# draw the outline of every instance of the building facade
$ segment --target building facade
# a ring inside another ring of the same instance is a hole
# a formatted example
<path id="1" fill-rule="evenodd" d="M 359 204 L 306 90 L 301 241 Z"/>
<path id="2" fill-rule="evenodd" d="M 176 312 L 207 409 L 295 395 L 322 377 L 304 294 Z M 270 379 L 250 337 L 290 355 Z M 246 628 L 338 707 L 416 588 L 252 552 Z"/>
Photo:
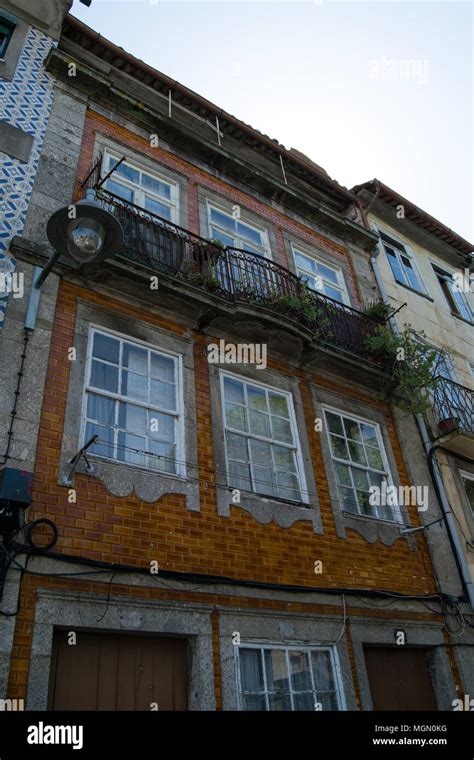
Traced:
<path id="1" fill-rule="evenodd" d="M 49 55 L 45 68 L 56 84 L 43 150 L 51 170 L 36 177 L 24 231 L 9 246 L 30 290 L 36 269 L 53 253 L 47 237 L 43 198 L 49 198 L 48 213 L 79 201 L 87 190 L 123 225 L 123 246 L 110 260 L 78 266 L 62 258 L 46 279 L 19 386 L 19 409 L 30 407 L 11 427 L 11 455 L 26 447 L 22 469 L 33 472 L 31 504 L 25 512 L 26 526 L 4 539 L 8 559 L 0 622 L 13 644 L 3 649 L 1 695 L 25 701 L 27 709 L 361 710 L 382 709 L 448 709 L 471 688 L 468 634 L 454 638 L 455 621 L 468 612 L 463 588 L 415 420 L 392 404 L 388 367 L 366 345 L 380 325 L 363 311 L 380 292 L 369 262 L 379 238 L 366 222 L 362 201 L 298 151 L 289 150 L 123 51 L 72 17 L 67 17 L 59 44 Z M 402 492 L 415 484 L 430 487 L 430 504 L 427 513 L 410 500 L 373 504 L 368 493 L 386 482 Z M 8 306 L 7 318 L 22 323 L 28 311 L 28 297 Z M 68 124 L 61 137 L 56 125 Z"/>

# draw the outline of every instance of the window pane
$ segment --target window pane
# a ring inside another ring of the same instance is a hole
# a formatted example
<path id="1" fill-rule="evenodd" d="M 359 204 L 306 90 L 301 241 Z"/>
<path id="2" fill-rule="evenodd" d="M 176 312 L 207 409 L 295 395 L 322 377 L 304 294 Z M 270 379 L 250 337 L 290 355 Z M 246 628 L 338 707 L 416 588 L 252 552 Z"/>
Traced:
<path id="1" fill-rule="evenodd" d="M 160 470 L 164 472 L 175 473 L 177 468 L 176 455 L 176 446 L 172 443 L 152 439 L 149 442 L 148 450 L 156 455 L 152 457 L 148 457 L 148 466 Z"/>
<path id="2" fill-rule="evenodd" d="M 416 275 L 411 262 L 406 256 L 402 256 L 401 258 L 405 269 L 405 273 L 408 280 L 409 285 L 414 289 L 420 291 L 422 290 L 420 283 Z"/>
<path id="3" fill-rule="evenodd" d="M 264 685 L 262 663 L 261 654 L 259 649 L 243 648 L 239 648 L 239 655 L 241 686 L 243 692 L 250 691 L 250 692 L 263 691 Z"/>
<path id="4" fill-rule="evenodd" d="M 89 450 L 91 454 L 95 454 L 106 457 L 112 457 L 114 453 L 114 434 L 112 429 L 99 425 L 95 423 L 87 422 L 86 427 L 86 431 L 85 438 L 87 442 L 93 435 L 97 435 L 99 439 L 97 444 L 92 445 Z"/>
<path id="5" fill-rule="evenodd" d="M 171 186 L 147 174 L 142 173 L 142 179 L 141 183 L 143 187 L 167 199 L 171 199 Z"/>
<path id="6" fill-rule="evenodd" d="M 173 416 L 160 412 L 150 410 L 149 413 L 150 422 L 149 423 L 149 435 L 155 440 L 159 440 L 171 443 L 175 442 L 176 428 L 176 421 Z"/>
<path id="7" fill-rule="evenodd" d="M 240 404 L 245 404 L 244 395 L 244 384 L 241 382 L 234 379 L 228 377 L 224 377 L 224 394 L 226 401 L 232 402 Z"/>
<path id="8" fill-rule="evenodd" d="M 147 431 L 147 419 L 146 410 L 142 407 L 131 404 L 121 402 L 119 406 L 119 427 L 126 431 L 140 433 L 144 436 Z"/>
<path id="9" fill-rule="evenodd" d="M 144 207 L 152 213 L 169 220 L 171 219 L 171 211 L 170 207 L 154 199 L 149 196 L 145 196 L 144 201 Z"/>
<path id="10" fill-rule="evenodd" d="M 313 692 L 307 692 L 305 693 L 294 694 L 293 698 L 295 711 L 313 711 L 315 708 L 315 704 L 316 700 Z"/>
<path id="11" fill-rule="evenodd" d="M 361 422 L 360 425 L 361 430 L 363 439 L 365 443 L 374 446 L 378 446 L 378 441 L 375 427 Z"/>
<path id="12" fill-rule="evenodd" d="M 294 501 L 301 501 L 301 493 L 297 476 L 293 473 L 287 473 L 278 471 L 276 474 L 277 490 L 277 497 Z"/>
<path id="13" fill-rule="evenodd" d="M 270 423 L 270 419 L 268 415 L 257 411 L 250 410 L 249 414 L 250 432 L 256 435 L 264 436 L 269 438 L 271 435 Z"/>
<path id="14" fill-rule="evenodd" d="M 169 382 L 174 382 L 175 378 L 175 360 L 152 352 L 151 355 L 151 376 Z"/>
<path id="15" fill-rule="evenodd" d="M 146 376 L 122 370 L 121 394 L 139 401 L 148 402 L 148 377 Z"/>
<path id="16" fill-rule="evenodd" d="M 141 466 L 145 466 L 145 456 L 142 452 L 146 449 L 146 440 L 145 438 L 132 433 L 127 433 L 119 430 L 118 439 L 117 459 L 121 461 Z"/>
<path id="17" fill-rule="evenodd" d="M 308 256 L 303 255 L 299 252 L 295 251 L 295 262 L 297 266 L 302 268 L 315 274 L 317 274 L 317 266 L 315 260 Z"/>
<path id="18" fill-rule="evenodd" d="M 356 441 L 361 441 L 362 439 L 361 433 L 359 427 L 359 423 L 355 420 L 348 418 L 344 418 L 344 425 L 345 433 L 347 437 Z"/>
<path id="19" fill-rule="evenodd" d="M 271 445 L 265 442 L 253 439 L 249 439 L 250 447 L 251 462 L 259 465 L 264 464 L 268 466 L 272 464 L 271 451 Z"/>
<path id="20" fill-rule="evenodd" d="M 267 687 L 269 691 L 273 691 L 288 692 L 289 690 L 288 667 L 287 669 L 286 651 L 282 649 L 266 649 L 264 653 Z"/>
<path id="21" fill-rule="evenodd" d="M 124 185 L 113 180 L 109 179 L 105 184 L 106 189 L 112 193 L 125 200 L 133 203 L 133 190 Z"/>
<path id="22" fill-rule="evenodd" d="M 318 261 L 317 264 L 317 269 L 320 276 L 329 281 L 335 284 L 338 284 L 337 272 Z"/>
<path id="23" fill-rule="evenodd" d="M 336 711 L 339 709 L 337 701 L 337 697 L 335 693 L 328 693 L 324 694 L 317 694 L 317 700 L 322 706 L 322 711 Z"/>
<path id="24" fill-rule="evenodd" d="M 323 286 L 323 291 L 325 295 L 339 302 L 343 303 L 344 301 L 343 292 L 339 289 L 334 288 L 324 283 Z"/>
<path id="25" fill-rule="evenodd" d="M 291 679 L 293 690 L 298 691 L 307 691 L 312 689 L 312 684 L 309 666 L 308 652 L 295 651 L 291 650 L 289 652 L 289 657 L 291 673 Z"/>
<path id="26" fill-rule="evenodd" d="M 365 466 L 367 465 L 367 462 L 362 444 L 357 443 L 349 439 L 348 444 L 350 456 L 352 461 Z"/>
<path id="27" fill-rule="evenodd" d="M 354 484 L 357 489 L 365 491 L 368 491 L 369 486 L 368 477 L 366 470 L 361 470 L 356 468 L 352 468 L 352 475 L 354 480 Z"/>
<path id="28" fill-rule="evenodd" d="M 346 486 L 351 487 L 352 485 L 349 466 L 336 462 L 335 464 L 335 468 L 338 484 Z"/>
<path id="29" fill-rule="evenodd" d="M 151 380 L 150 385 L 151 396 L 150 403 L 154 406 L 161 407 L 170 410 L 176 410 L 176 389 L 174 384 L 166 383 L 156 380 Z"/>
<path id="30" fill-rule="evenodd" d="M 330 437 L 332 452 L 335 457 L 348 460 L 349 456 L 346 443 L 344 439 L 332 434 L 331 433 Z"/>
<path id="31" fill-rule="evenodd" d="M 269 694 L 269 707 L 270 711 L 292 711 L 290 694 L 287 692 L 277 692 L 273 694 Z"/>
<path id="32" fill-rule="evenodd" d="M 134 371 L 135 372 L 143 374 L 147 374 L 148 370 L 148 351 L 140 347 L 128 343 L 124 343 L 123 348 L 123 356 L 122 360 L 123 366 Z"/>
<path id="33" fill-rule="evenodd" d="M 247 464 L 248 461 L 247 438 L 243 436 L 228 432 L 226 433 L 227 455 L 230 459 L 238 460 Z"/>
<path id="34" fill-rule="evenodd" d="M 287 397 L 270 392 L 269 393 L 269 398 L 270 410 L 272 414 L 281 416 L 288 419 L 289 417 L 288 405 L 288 401 Z"/>
<path id="35" fill-rule="evenodd" d="M 237 221 L 237 234 L 245 240 L 252 242 L 260 247 L 262 244 L 262 237 L 260 232 L 254 229 L 248 225 L 240 221 Z"/>
<path id="36" fill-rule="evenodd" d="M 267 467 L 262 467 L 253 465 L 254 487 L 255 491 L 259 493 L 272 496 L 276 495 L 275 478 L 273 470 Z"/>
<path id="37" fill-rule="evenodd" d="M 396 281 L 405 285 L 407 282 L 404 271 L 402 269 L 398 259 L 394 251 L 385 245 L 385 252 L 386 250 L 388 260 L 392 270 L 392 272 Z"/>
<path id="38" fill-rule="evenodd" d="M 139 171 L 134 168 L 128 164 L 124 161 L 115 169 L 114 174 L 115 176 L 119 175 L 125 178 L 131 182 L 138 185 L 139 183 Z M 118 164 L 118 160 L 110 157 L 109 165 L 109 169 L 111 169 Z"/>
<path id="39" fill-rule="evenodd" d="M 356 499 L 355 493 L 352 488 L 348 488 L 339 486 L 339 491 L 342 502 L 342 509 L 346 511 L 357 513 L 358 511 L 358 503 Z"/>
<path id="40" fill-rule="evenodd" d="M 210 231 L 210 238 L 221 241 L 224 246 L 235 247 L 235 243 L 234 238 L 227 235 L 223 232 L 214 227 L 212 227 Z"/>
<path id="41" fill-rule="evenodd" d="M 316 691 L 330 691 L 335 690 L 335 686 L 331 660 L 330 653 L 327 651 L 313 651 L 311 654 L 311 658 L 314 682 Z"/>
<path id="42" fill-rule="evenodd" d="M 95 360 L 92 360 L 90 385 L 113 393 L 118 393 L 118 368 Z"/>
<path id="43" fill-rule="evenodd" d="M 266 706 L 265 699 L 264 695 L 252 694 L 246 694 L 242 696 L 243 709 L 246 711 L 266 711 Z"/>
<path id="44" fill-rule="evenodd" d="M 232 217 L 212 207 L 210 210 L 211 221 L 217 224 L 221 227 L 228 231 L 235 232 L 236 228 L 235 221 Z"/>
<path id="45" fill-rule="evenodd" d="M 226 403 L 225 406 L 225 413 L 227 425 L 238 430 L 247 431 L 247 426 L 246 411 L 245 407 L 236 404 Z"/>
<path id="46" fill-rule="evenodd" d="M 230 486 L 236 488 L 243 490 L 252 491 L 249 466 L 240 462 L 236 462 L 229 459 L 228 464 L 228 481 Z"/>
<path id="47" fill-rule="evenodd" d="M 344 433 L 341 417 L 331 412 L 326 412 L 326 419 L 328 427 L 331 433 L 335 433 L 342 436 Z"/>
<path id="48" fill-rule="evenodd" d="M 272 416 L 271 421 L 272 426 L 273 436 L 276 440 L 287 443 L 293 443 L 293 437 L 289 420 L 282 419 L 278 417 Z"/>
<path id="49" fill-rule="evenodd" d="M 380 451 L 377 449 L 366 446 L 365 450 L 368 461 L 369 466 L 375 469 L 380 470 L 384 470 L 382 457 Z"/>
<path id="50" fill-rule="evenodd" d="M 92 356 L 115 364 L 119 363 L 120 344 L 118 340 L 103 334 L 98 333 L 94 333 L 93 349 Z"/>
<path id="51" fill-rule="evenodd" d="M 113 427 L 115 423 L 115 401 L 106 397 L 91 393 L 89 393 L 87 400 L 87 418 L 107 426 Z"/>
<path id="52" fill-rule="evenodd" d="M 274 444 L 272 447 L 276 469 L 295 473 L 296 469 L 294 451 L 291 449 Z"/>
<path id="53" fill-rule="evenodd" d="M 266 395 L 264 390 L 253 386 L 248 386 L 247 391 L 248 401 L 250 409 L 254 409 L 263 412 L 268 412 L 267 406 Z"/>

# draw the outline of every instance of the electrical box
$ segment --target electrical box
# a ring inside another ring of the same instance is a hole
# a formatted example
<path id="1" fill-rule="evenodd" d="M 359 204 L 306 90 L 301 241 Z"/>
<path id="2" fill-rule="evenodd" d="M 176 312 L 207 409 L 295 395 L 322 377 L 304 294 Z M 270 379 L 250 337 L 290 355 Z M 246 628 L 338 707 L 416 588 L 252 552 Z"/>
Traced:
<path id="1" fill-rule="evenodd" d="M 26 508 L 32 502 L 32 495 L 33 473 L 12 468 L 4 468 L 0 473 L 0 532 L 5 533 L 20 527 L 20 510 Z"/>

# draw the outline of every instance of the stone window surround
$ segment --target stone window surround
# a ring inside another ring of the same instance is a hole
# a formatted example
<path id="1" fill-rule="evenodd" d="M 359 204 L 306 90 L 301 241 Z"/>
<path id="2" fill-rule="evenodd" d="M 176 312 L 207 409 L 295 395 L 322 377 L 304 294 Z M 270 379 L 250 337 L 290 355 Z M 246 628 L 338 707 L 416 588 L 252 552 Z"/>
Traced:
<path id="1" fill-rule="evenodd" d="M 7 49 L 4 59 L 0 59 L 0 77 L 7 81 L 11 81 L 15 73 L 17 64 L 20 57 L 29 27 L 27 23 L 5 9 L 0 4 L 0 16 L 4 16 L 16 24 Z"/>
<path id="2" fill-rule="evenodd" d="M 320 418 L 323 422 L 323 428 L 320 433 L 321 446 L 329 485 L 330 494 L 337 495 L 338 491 L 331 452 L 324 423 L 323 407 L 330 406 L 337 410 L 365 418 L 379 425 L 380 431 L 393 484 L 396 488 L 401 485 L 397 467 L 386 425 L 384 412 L 363 402 L 358 401 L 347 396 L 342 396 L 312 384 L 311 388 L 316 417 Z M 337 535 L 341 538 L 347 538 L 346 529 L 350 528 L 356 531 L 370 543 L 374 543 L 378 540 L 389 547 L 400 537 L 399 531 L 403 524 L 399 522 L 385 521 L 378 518 L 374 518 L 357 515 L 342 511 L 338 498 L 333 498 L 333 512 Z M 413 537 L 406 537 L 410 547 L 414 547 Z M 408 523 L 408 517 L 405 513 L 404 518 Z"/>
<path id="3" fill-rule="evenodd" d="M 139 635 L 159 634 L 186 638 L 188 645 L 188 705 L 190 710 L 215 710 L 211 613 L 211 606 L 186 603 L 186 605 L 158 600 L 146 600 L 102 595 L 40 588 L 37 593 L 26 703 L 27 710 L 47 710 L 49 681 L 51 665 L 53 634 L 55 629 L 73 630 L 79 634 L 81 630 L 89 632 L 124 632 Z M 107 614 L 101 619 L 106 609 Z"/>
<path id="4" fill-rule="evenodd" d="M 219 608 L 219 639 L 222 685 L 223 710 L 239 711 L 239 697 L 238 692 L 236 646 L 233 640 L 233 633 L 239 633 L 242 645 L 246 642 L 252 643 L 288 645 L 299 645 L 307 647 L 332 646 L 335 660 L 335 675 L 337 679 L 342 709 L 356 710 L 356 704 L 349 657 L 347 638 L 343 638 L 335 644 L 341 631 L 342 619 L 338 616 L 295 613 L 278 613 L 262 610 L 230 610 L 226 608 Z"/>
<path id="5" fill-rule="evenodd" d="M 67 462 L 78 450 L 82 444 L 80 440 L 81 415 L 88 347 L 89 325 L 106 328 L 122 334 L 125 338 L 142 340 L 158 350 L 167 349 L 181 355 L 183 371 L 184 425 L 186 477 L 167 474 L 120 462 L 99 458 L 90 453 L 88 457 L 95 470 L 90 476 L 100 479 L 110 493 L 118 497 L 125 497 L 134 492 L 140 500 L 150 503 L 155 502 L 164 494 L 169 493 L 186 495 L 187 510 L 200 511 L 199 475 L 196 459 L 197 448 L 194 373 L 193 341 L 182 337 L 137 319 L 132 319 L 112 312 L 103 307 L 78 299 L 78 307 L 73 344 L 76 351 L 76 361 L 71 363 L 64 429 L 60 460 L 60 484 L 66 485 L 64 478 L 68 471 Z M 84 460 L 80 459 L 77 472 L 86 473 Z"/>
<path id="6" fill-rule="evenodd" d="M 274 521 L 281 527 L 289 527 L 299 520 L 307 520 L 312 522 L 314 533 L 322 533 L 323 531 L 316 486 L 298 379 L 285 376 L 273 370 L 256 368 L 250 365 L 229 365 L 209 364 L 209 371 L 212 423 L 217 482 L 222 484 L 217 490 L 217 504 L 218 514 L 223 517 L 230 517 L 232 507 L 237 507 L 245 510 L 251 514 L 257 522 L 264 524 Z M 248 492 L 242 492 L 240 504 L 232 503 L 232 488 L 224 485 L 227 481 L 227 471 L 224 444 L 224 424 L 222 410 L 220 376 L 221 369 L 239 375 L 245 380 L 255 380 L 292 394 L 293 403 L 307 490 L 310 495 L 310 502 L 304 506 Z"/>
<path id="7" fill-rule="evenodd" d="M 199 221 L 199 233 L 201 237 L 210 238 L 208 214 L 208 202 L 222 208 L 227 213 L 232 215 L 233 206 L 238 205 L 241 210 L 241 218 L 243 222 L 246 222 L 266 231 L 267 235 L 270 256 L 273 261 L 277 261 L 276 250 L 277 252 L 277 246 L 273 223 L 264 217 L 257 214 L 236 201 L 218 193 L 208 188 L 204 185 L 198 185 L 197 189 L 198 197 Z"/>
<path id="8" fill-rule="evenodd" d="M 107 149 L 112 152 L 121 155 L 126 155 L 126 158 L 137 164 L 145 170 L 161 175 L 164 179 L 176 185 L 177 187 L 177 218 L 175 224 L 188 229 L 188 177 L 177 169 L 170 169 L 166 164 L 161 162 L 159 154 L 155 160 L 145 153 L 141 153 L 128 145 L 112 139 L 100 132 L 96 132 L 93 154 L 95 157 L 100 151 L 104 156 Z M 104 167 L 101 172 L 104 173 Z"/>
<path id="9" fill-rule="evenodd" d="M 474 534 L 474 513 L 471 508 L 464 483 L 462 479 L 463 475 L 467 476 L 474 481 L 474 466 L 469 462 L 456 462 L 455 456 L 450 459 L 456 463 L 456 469 L 451 470 L 458 490 L 460 495 L 460 501 L 466 521 L 470 527 L 472 536 Z M 441 462 L 441 469 L 443 466 Z"/>
<path id="10" fill-rule="evenodd" d="M 349 623 L 356 670 L 363 711 L 374 711 L 364 653 L 364 644 L 396 647 L 394 631 L 400 628 L 406 632 L 406 647 L 422 647 L 430 649 L 430 657 L 432 665 L 430 668 L 433 679 L 433 686 L 439 710 L 452 710 L 452 700 L 458 696 L 444 640 L 443 629 L 439 624 L 429 623 L 422 621 L 409 621 L 404 618 L 399 620 L 395 618 L 389 621 L 380 622 L 370 618 L 353 620 Z"/>

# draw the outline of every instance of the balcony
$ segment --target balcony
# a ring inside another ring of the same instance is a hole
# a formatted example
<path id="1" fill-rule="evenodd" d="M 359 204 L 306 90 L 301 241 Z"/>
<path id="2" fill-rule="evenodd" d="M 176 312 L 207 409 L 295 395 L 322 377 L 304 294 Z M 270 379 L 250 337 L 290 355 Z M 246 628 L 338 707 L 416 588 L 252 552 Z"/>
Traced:
<path id="1" fill-rule="evenodd" d="M 474 460 L 474 391 L 453 381 L 443 377 L 436 377 L 437 385 L 434 394 L 433 414 L 439 435 L 435 442 L 453 453 Z"/>
<path id="2" fill-rule="evenodd" d="M 219 304 L 235 305 L 233 311 L 228 311 L 227 323 L 235 326 L 238 321 L 240 330 L 245 319 L 249 323 L 267 323 L 267 330 L 279 331 L 281 346 L 282 336 L 292 332 L 296 340 L 303 335 L 308 356 L 308 344 L 317 344 L 320 350 L 315 352 L 320 356 L 322 347 L 345 354 L 360 363 L 360 359 L 379 370 L 383 368 L 383 362 L 366 350 L 365 341 L 376 332 L 379 323 L 361 312 L 310 289 L 294 274 L 276 263 L 257 254 L 244 250 L 227 247 L 223 248 L 180 227 L 103 189 L 98 189 L 97 201 L 120 220 L 124 231 L 124 245 L 120 255 L 160 275 L 160 294 L 172 282 L 187 286 L 186 297 L 188 303 L 193 297 L 193 289 L 199 289 L 201 300 L 205 296 L 215 304 L 206 323 L 216 325 L 221 314 Z"/>

